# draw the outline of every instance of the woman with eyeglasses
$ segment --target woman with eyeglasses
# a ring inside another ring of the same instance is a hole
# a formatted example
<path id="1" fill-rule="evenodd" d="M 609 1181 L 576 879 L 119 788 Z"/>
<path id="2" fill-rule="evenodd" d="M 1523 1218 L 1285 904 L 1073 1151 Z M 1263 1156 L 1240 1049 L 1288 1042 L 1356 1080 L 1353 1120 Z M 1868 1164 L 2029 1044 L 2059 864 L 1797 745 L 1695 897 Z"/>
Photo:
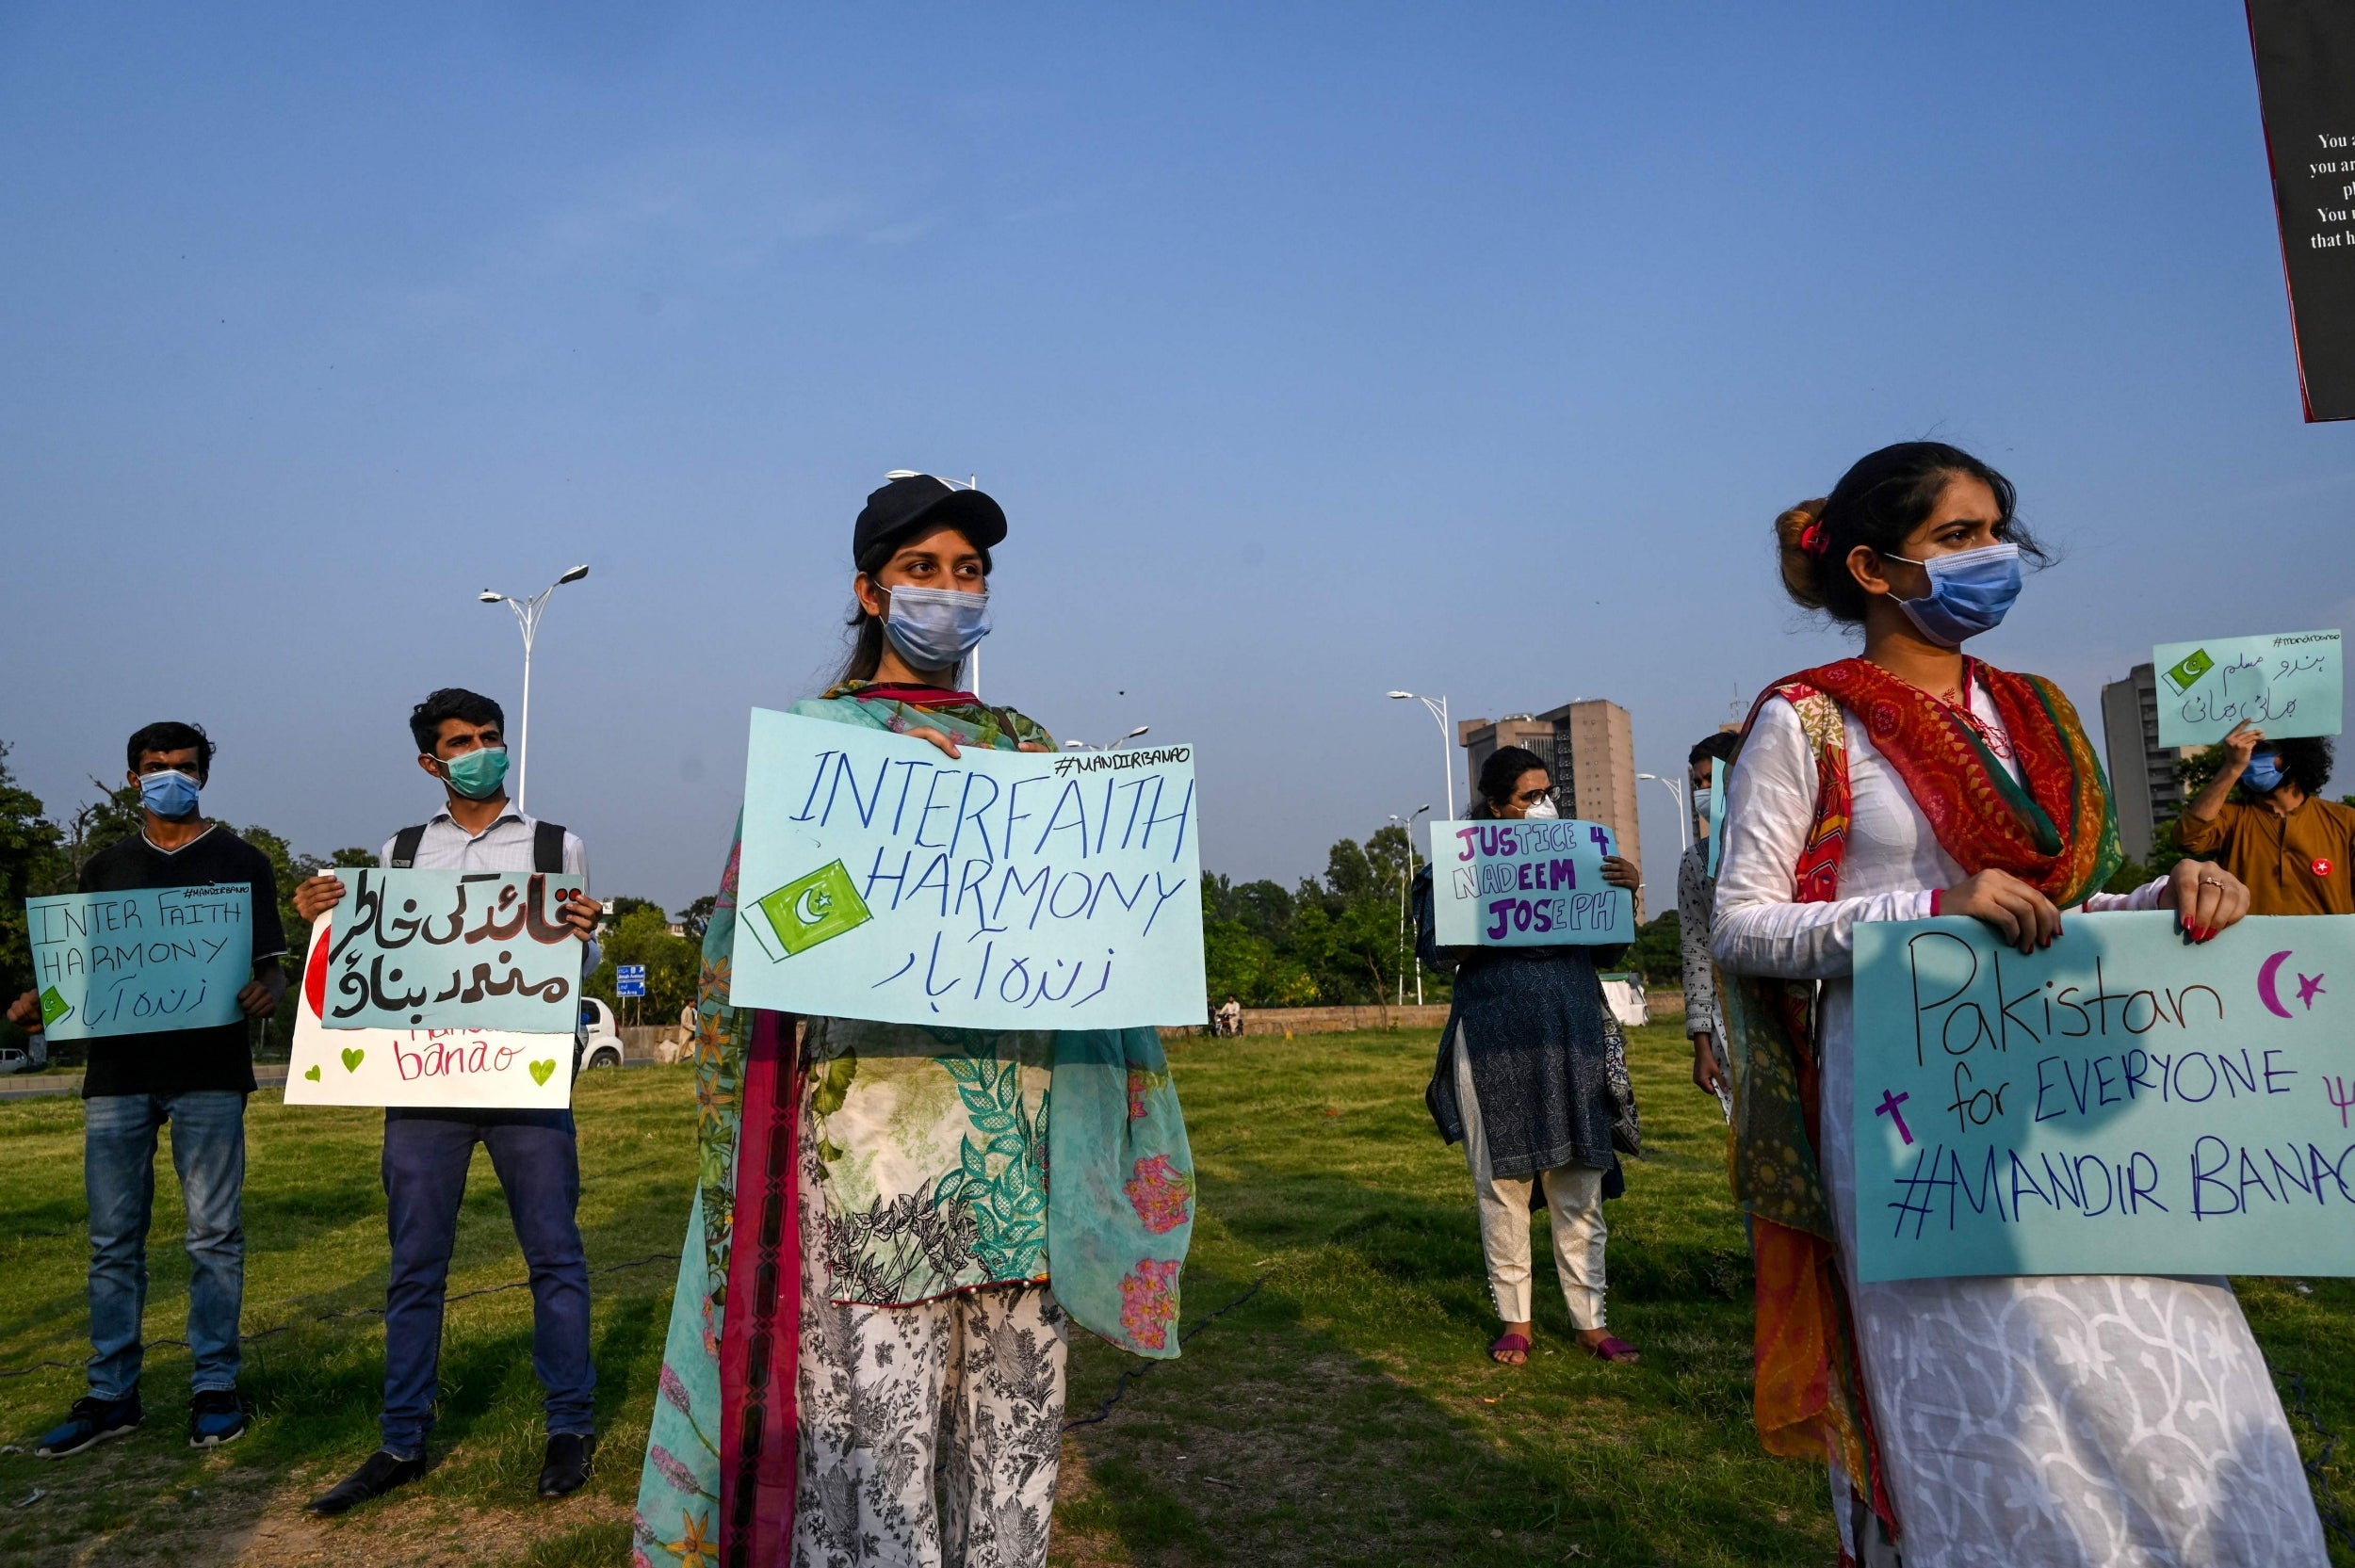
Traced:
<path id="1" fill-rule="evenodd" d="M 1639 1352 L 1606 1329 L 1604 1198 L 1623 1190 L 1614 1139 L 1632 1143 L 1633 1102 L 1614 1092 L 1612 1052 L 1617 1033 L 1597 972 L 1624 949 L 1569 946 L 1440 948 L 1436 945 L 1432 869 L 1426 865 L 1414 882 L 1419 950 L 1428 965 L 1455 971 L 1454 1001 L 1425 1102 L 1445 1142 L 1464 1142 L 1477 1200 L 1489 1288 L 1503 1329 L 1488 1354 L 1503 1366 L 1525 1365 L 1533 1347 L 1531 1208 L 1535 1188 L 1543 1185 L 1558 1276 L 1576 1341 L 1590 1354 L 1610 1363 L 1632 1363 Z M 1538 755 L 1521 747 L 1498 748 L 1482 768 L 1472 820 L 1557 817 L 1551 775 Z M 1604 859 L 1604 880 L 1630 890 L 1638 884 L 1634 865 L 1616 855 Z"/>
<path id="2" fill-rule="evenodd" d="M 638 1504 L 638 1561 L 674 1568 L 715 1563 L 1033 1566 L 1045 1563 L 1061 1447 L 1070 1320 L 1139 1355 L 1175 1355 L 1178 1280 L 1192 1227 L 1193 1167 L 1177 1098 L 1155 1028 L 1072 1031 L 923 1027 L 849 1018 L 810 1018 L 797 1047 L 791 1017 L 728 1006 L 741 822 L 706 933 L 695 1043 L 702 1158 Z M 959 687 L 960 671 L 990 626 L 987 580 L 1007 523 L 990 496 L 926 476 L 900 476 L 872 494 L 853 531 L 854 647 L 836 686 L 794 714 L 918 737 L 954 758 L 963 747 L 1051 752 L 1054 741 L 1035 721 Z"/>
<path id="3" fill-rule="evenodd" d="M 2081 912 L 2168 908 L 2190 941 L 2204 942 L 2247 913 L 2247 888 L 2218 866 L 2192 860 L 2127 896 L 2098 892 L 2121 862 L 2102 768 L 2069 701 L 2051 681 L 2001 671 L 1964 653 L 1966 641 L 1999 625 L 2021 590 L 2021 559 L 2044 558 L 2016 516 L 2013 486 L 1980 460 L 1942 443 L 1905 443 L 1863 457 L 1826 497 L 1789 509 L 1777 522 L 1783 587 L 1794 601 L 1863 635 L 1862 653 L 1776 682 L 1756 702 L 1730 778 L 1712 938 L 1735 1076 L 1732 1183 L 1749 1219 L 1756 1267 L 1755 1419 L 1771 1452 L 1829 1459 L 1844 1564 L 2208 1568 L 2326 1561 L 2314 1502 L 2266 1366 L 2226 1280 L 2107 1276 L 1988 1276 L 1862 1284 L 1854 1269 L 1852 934 L 1857 921 L 1970 915 L 2026 953 L 2047 945 Z"/>

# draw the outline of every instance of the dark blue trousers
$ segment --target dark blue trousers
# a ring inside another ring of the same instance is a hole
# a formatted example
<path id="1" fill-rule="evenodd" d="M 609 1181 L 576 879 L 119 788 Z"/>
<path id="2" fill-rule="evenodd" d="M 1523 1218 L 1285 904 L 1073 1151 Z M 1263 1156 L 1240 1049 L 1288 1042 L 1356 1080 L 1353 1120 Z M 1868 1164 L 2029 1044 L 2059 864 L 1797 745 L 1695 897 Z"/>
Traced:
<path id="1" fill-rule="evenodd" d="M 382 1159 L 392 1253 L 386 1317 L 386 1383 L 382 1428 L 383 1447 L 398 1457 L 422 1456 L 432 1421 L 447 1273 L 473 1148 L 479 1140 L 488 1151 L 527 1262 L 534 1302 L 533 1368 L 545 1392 L 544 1406 L 548 1433 L 593 1433 L 594 1372 L 591 1355 L 589 1283 L 584 1251 L 576 1218 L 580 1185 L 575 1126 L 570 1111 L 440 1112 L 405 1110 L 387 1117 Z"/>

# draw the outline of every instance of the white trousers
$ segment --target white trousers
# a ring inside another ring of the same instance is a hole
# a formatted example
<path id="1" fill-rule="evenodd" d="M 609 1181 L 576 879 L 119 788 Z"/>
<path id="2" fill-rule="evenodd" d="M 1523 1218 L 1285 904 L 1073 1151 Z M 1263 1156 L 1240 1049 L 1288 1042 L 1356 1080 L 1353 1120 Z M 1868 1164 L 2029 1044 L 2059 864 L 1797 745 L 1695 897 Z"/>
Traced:
<path id="1" fill-rule="evenodd" d="M 1531 1204 L 1533 1183 L 1529 1178 L 1497 1178 L 1490 1172 L 1480 1110 L 1460 1028 L 1454 1052 L 1455 1082 L 1469 1163 L 1477 1199 L 1489 1285 L 1498 1313 L 1506 1323 L 1531 1321 L 1532 1239 Z M 1565 1166 L 1542 1172 L 1557 1273 L 1572 1325 L 1580 1331 L 1605 1327 L 1605 1250 L 1607 1236 L 1601 1195 L 1602 1170 L 1584 1166 Z"/>

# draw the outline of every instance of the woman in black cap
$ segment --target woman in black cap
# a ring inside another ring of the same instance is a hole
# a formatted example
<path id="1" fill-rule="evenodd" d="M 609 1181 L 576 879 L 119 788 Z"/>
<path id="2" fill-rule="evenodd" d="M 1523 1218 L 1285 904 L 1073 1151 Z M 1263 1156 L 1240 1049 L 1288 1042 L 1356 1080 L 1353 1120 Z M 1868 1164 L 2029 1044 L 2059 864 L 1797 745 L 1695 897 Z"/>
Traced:
<path id="1" fill-rule="evenodd" d="M 1638 1352 L 1606 1329 L 1603 1197 L 1620 1190 L 1614 1130 L 1622 1111 L 1611 1082 L 1609 1054 L 1616 1027 L 1600 987 L 1595 948 L 1580 946 L 1439 948 L 1435 942 L 1431 869 L 1426 865 L 1415 882 L 1419 949 L 1427 964 L 1455 970 L 1454 999 L 1425 1102 L 1445 1141 L 1465 1143 L 1477 1198 L 1490 1290 L 1504 1330 L 1488 1353 L 1505 1366 L 1525 1364 L 1533 1343 L 1531 1212 L 1533 1188 L 1541 1182 L 1550 1214 L 1557 1274 L 1582 1348 L 1605 1362 L 1633 1362 Z M 1535 752 L 1510 745 L 1495 752 L 1483 766 L 1473 820 L 1557 816 L 1550 771 Z M 1637 881 L 1632 865 L 1610 855 L 1602 875 L 1613 885 L 1632 888 Z M 1623 1140 L 1632 1141 L 1632 1096 Z"/>
<path id="2" fill-rule="evenodd" d="M 639 1500 L 638 1547 L 648 1562 L 1044 1564 L 1056 1482 L 1070 1319 L 1143 1354 L 1173 1354 L 1176 1275 L 1191 1228 L 1192 1162 L 1155 1029 L 1087 1032 L 1096 1059 L 1109 1051 L 1121 1092 L 1108 1096 L 1065 1084 L 1058 1064 L 1076 1053 L 1057 1031 L 925 1027 L 847 1018 L 809 1018 L 796 1056 L 789 1017 L 727 1005 L 739 857 L 732 852 L 706 939 L 696 1041 L 702 1167 Z M 1006 519 L 989 496 L 925 476 L 898 476 L 871 495 L 854 528 L 853 646 L 836 685 L 794 714 L 920 736 L 953 756 L 965 746 L 1051 752 L 1053 738 L 1029 718 L 958 688 L 957 673 L 989 628 L 987 580 Z M 1048 1281 L 1048 1101 L 1054 1084 L 1055 1236 L 1085 1238 Z M 1093 1179 L 1113 1158 L 1152 1190 Z M 1124 1213 L 1096 1212 L 1108 1188 Z"/>

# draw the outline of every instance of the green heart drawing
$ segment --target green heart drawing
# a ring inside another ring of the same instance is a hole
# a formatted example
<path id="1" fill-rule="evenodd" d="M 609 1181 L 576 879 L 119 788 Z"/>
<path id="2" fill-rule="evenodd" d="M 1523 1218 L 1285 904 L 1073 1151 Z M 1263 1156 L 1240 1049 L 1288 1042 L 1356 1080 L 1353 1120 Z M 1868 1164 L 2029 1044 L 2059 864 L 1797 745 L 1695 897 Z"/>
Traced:
<path id="1" fill-rule="evenodd" d="M 365 1050 L 361 1048 L 344 1048 L 341 1052 L 342 1061 L 349 1073 L 355 1073 L 365 1058 Z"/>
<path id="2" fill-rule="evenodd" d="M 555 1058 L 529 1063 L 529 1071 L 536 1083 L 544 1087 L 547 1083 L 557 1065 Z"/>
<path id="3" fill-rule="evenodd" d="M 318 1065 L 315 1064 L 307 1070 L 303 1075 L 308 1081 L 319 1082 L 321 1078 L 321 1070 Z"/>

